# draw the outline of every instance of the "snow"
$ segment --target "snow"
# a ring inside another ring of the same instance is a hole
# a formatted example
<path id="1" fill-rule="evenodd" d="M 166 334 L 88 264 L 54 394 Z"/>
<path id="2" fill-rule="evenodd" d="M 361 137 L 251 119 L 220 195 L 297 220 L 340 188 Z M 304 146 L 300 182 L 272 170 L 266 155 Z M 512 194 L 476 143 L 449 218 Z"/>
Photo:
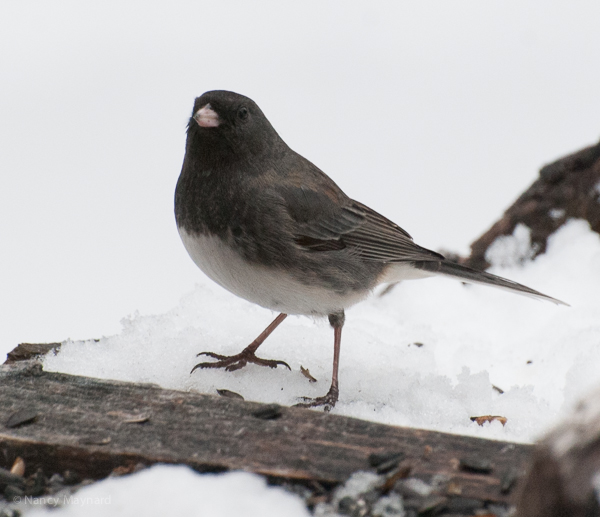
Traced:
<path id="1" fill-rule="evenodd" d="M 485 258 L 492 266 L 505 267 L 523 263 L 524 261 L 533 257 L 536 251 L 531 244 L 531 230 L 524 224 L 518 222 L 511 236 L 500 236 L 490 245 L 485 254 Z"/>
<path id="2" fill-rule="evenodd" d="M 557 420 L 575 400 L 598 380 L 595 373 L 600 367 L 600 303 L 592 286 L 600 284 L 600 239 L 583 220 L 571 220 L 550 238 L 547 253 L 522 264 L 492 268 L 491 271 L 568 302 L 572 307 L 558 306 L 483 286 L 469 286 L 442 278 L 403 282 L 382 297 L 377 294 L 348 311 L 342 338 L 340 373 L 340 399 L 333 413 L 387 423 L 506 440 L 530 442 Z M 136 315 L 122 320 L 123 332 L 96 340 L 64 342 L 58 354 L 45 358 L 44 370 L 136 382 L 151 382 L 167 388 L 217 394 L 216 389 L 227 389 L 240 394 L 248 400 L 293 405 L 302 396 L 314 397 L 326 393 L 331 379 L 333 333 L 326 321 L 290 316 L 258 350 L 261 357 L 285 360 L 293 371 L 248 365 L 240 371 L 198 370 L 189 375 L 194 364 L 211 359 L 195 355 L 203 350 L 234 355 L 252 341 L 270 322 L 274 314 L 234 296 L 198 273 L 199 284 L 172 311 L 159 315 Z M 508 418 L 505 427 L 498 420 L 480 427 L 470 417 L 494 414 Z M 300 372 L 302 365 L 319 381 L 311 384 Z M 520 246 L 507 246 L 519 254 Z M 491 386 L 495 385 L 505 392 L 501 394 Z M 513 238 L 520 242 L 523 231 Z"/>
<path id="3" fill-rule="evenodd" d="M 40 507 L 26 512 L 29 517 L 57 515 L 64 517 L 96 517 L 103 516 L 136 517 L 140 515 L 172 515 L 226 517 L 306 517 L 310 514 L 299 497 L 291 494 L 278 487 L 268 487 L 263 477 L 254 474 L 242 472 L 201 475 L 185 466 L 158 465 L 128 476 L 109 478 L 84 488 L 72 495 L 62 493 L 49 499 L 63 507 L 59 509 Z M 34 498 L 35 504 L 40 504 L 45 498 Z"/>

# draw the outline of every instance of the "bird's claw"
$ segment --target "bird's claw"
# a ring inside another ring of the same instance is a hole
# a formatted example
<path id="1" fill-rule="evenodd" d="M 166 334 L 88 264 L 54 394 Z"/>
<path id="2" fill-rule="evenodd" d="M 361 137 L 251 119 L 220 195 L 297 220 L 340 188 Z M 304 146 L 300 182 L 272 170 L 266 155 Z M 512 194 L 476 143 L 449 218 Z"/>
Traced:
<path id="1" fill-rule="evenodd" d="M 211 352 L 201 352 L 196 355 L 196 357 L 203 355 L 209 356 L 209 357 L 221 360 L 227 359 L 230 356 L 226 356 L 218 354 Z"/>
<path id="2" fill-rule="evenodd" d="M 323 406 L 324 412 L 329 412 L 335 405 L 338 399 L 339 394 L 338 390 L 332 387 L 327 394 L 321 397 L 313 398 L 305 397 L 301 397 L 302 402 L 295 404 L 294 407 L 309 408 L 314 407 L 318 407 Z"/>
<path id="3" fill-rule="evenodd" d="M 284 366 L 291 370 L 290 366 L 285 361 L 264 359 L 257 357 L 254 352 L 242 351 L 241 353 L 231 356 L 227 356 L 209 352 L 201 352 L 196 356 L 205 355 L 218 360 L 214 362 L 205 362 L 196 364 L 190 373 L 193 373 L 196 369 L 215 368 L 225 368 L 226 371 L 235 371 L 241 369 L 249 363 L 275 368 L 280 365 Z"/>

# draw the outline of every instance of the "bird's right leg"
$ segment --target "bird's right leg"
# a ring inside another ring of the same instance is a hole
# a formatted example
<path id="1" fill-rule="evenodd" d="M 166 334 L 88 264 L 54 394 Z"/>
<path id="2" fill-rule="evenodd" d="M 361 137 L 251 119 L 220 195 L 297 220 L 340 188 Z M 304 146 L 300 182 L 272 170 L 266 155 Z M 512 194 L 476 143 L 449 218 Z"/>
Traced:
<path id="1" fill-rule="evenodd" d="M 253 342 L 240 353 L 232 356 L 227 356 L 209 352 L 201 352 L 196 356 L 205 355 L 218 360 L 215 362 L 205 362 L 195 365 L 191 372 L 192 374 L 196 369 L 211 368 L 224 368 L 228 371 L 234 371 L 242 368 L 248 363 L 253 363 L 262 366 L 267 366 L 271 368 L 275 368 L 279 365 L 285 366 L 291 370 L 290 366 L 285 361 L 263 359 L 256 356 L 255 351 L 288 315 L 284 313 L 280 313 L 275 319 Z"/>

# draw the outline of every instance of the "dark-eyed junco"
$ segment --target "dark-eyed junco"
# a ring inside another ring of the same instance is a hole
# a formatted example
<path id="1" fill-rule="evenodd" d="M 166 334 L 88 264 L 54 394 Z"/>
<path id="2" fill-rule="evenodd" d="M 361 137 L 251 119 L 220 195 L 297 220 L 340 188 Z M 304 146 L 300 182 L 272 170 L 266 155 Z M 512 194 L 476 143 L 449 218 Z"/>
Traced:
<path id="1" fill-rule="evenodd" d="M 204 273 L 227 290 L 247 300 L 280 313 L 264 332 L 239 354 L 232 356 L 203 352 L 217 361 L 198 364 L 193 368 L 224 368 L 232 372 L 250 363 L 273 367 L 286 362 L 257 358 L 255 351 L 288 314 L 326 316 L 334 330 L 334 355 L 331 387 L 327 395 L 298 404 L 304 407 L 324 406 L 327 411 L 338 401 L 338 370 L 341 336 L 345 309 L 366 298 L 377 285 L 439 274 L 456 278 L 462 281 L 490 285 L 558 303 L 562 302 L 520 284 L 447 261 L 443 256 L 415 244 L 409 234 L 394 223 L 361 203 L 351 199 L 321 170 L 287 146 L 255 103 L 247 97 L 229 91 L 209 91 L 196 99 L 188 127 L 185 158 L 175 192 L 175 212 L 179 233 L 190 256 Z"/>

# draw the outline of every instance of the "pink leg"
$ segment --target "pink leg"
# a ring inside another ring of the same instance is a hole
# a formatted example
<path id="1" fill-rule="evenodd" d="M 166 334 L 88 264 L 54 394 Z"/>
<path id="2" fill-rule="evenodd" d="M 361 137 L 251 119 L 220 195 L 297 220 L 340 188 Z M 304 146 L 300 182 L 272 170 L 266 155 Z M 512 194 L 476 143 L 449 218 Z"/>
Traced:
<path id="1" fill-rule="evenodd" d="M 252 363 L 263 366 L 267 366 L 271 368 L 275 368 L 279 365 L 285 366 L 291 370 L 288 364 L 283 361 L 262 359 L 256 356 L 255 352 L 258 348 L 265 340 L 279 325 L 288 315 L 281 312 L 275 319 L 253 342 L 240 353 L 232 356 L 227 356 L 209 352 L 203 352 L 196 355 L 205 355 L 218 360 L 215 362 L 205 362 L 195 365 L 191 372 L 192 374 L 196 369 L 213 368 L 224 368 L 228 371 L 234 371 L 242 368 L 248 363 Z"/>
<path id="2" fill-rule="evenodd" d="M 334 330 L 334 352 L 333 363 L 332 382 L 329 390 L 326 395 L 314 399 L 304 398 L 305 402 L 296 404 L 296 407 L 302 407 L 306 408 L 324 406 L 324 411 L 328 412 L 334 407 L 338 399 L 339 393 L 338 376 L 342 328 L 345 320 L 345 316 L 343 312 L 329 315 L 329 321 Z"/>

